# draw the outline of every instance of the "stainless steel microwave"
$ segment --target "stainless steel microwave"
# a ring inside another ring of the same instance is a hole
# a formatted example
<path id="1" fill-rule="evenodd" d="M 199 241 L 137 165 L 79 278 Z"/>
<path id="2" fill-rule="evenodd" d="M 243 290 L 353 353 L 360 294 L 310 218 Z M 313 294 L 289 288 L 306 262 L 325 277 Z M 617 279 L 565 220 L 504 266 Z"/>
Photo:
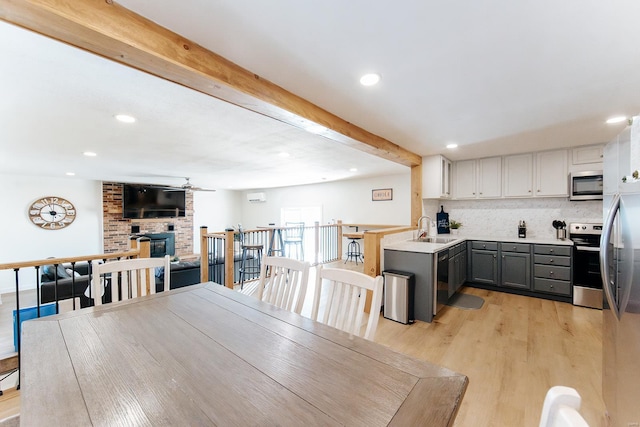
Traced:
<path id="1" fill-rule="evenodd" d="M 570 190 L 570 200 L 602 200 L 603 196 L 603 171 L 590 171 L 574 172 L 570 174 L 569 182 Z"/>

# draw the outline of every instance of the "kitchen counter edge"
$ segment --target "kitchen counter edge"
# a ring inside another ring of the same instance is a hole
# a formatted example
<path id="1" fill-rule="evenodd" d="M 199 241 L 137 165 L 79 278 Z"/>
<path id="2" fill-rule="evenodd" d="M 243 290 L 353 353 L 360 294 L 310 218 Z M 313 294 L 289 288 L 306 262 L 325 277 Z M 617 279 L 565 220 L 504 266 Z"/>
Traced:
<path id="1" fill-rule="evenodd" d="M 411 252 L 430 253 L 436 253 L 462 242 L 469 241 L 486 241 L 508 243 L 515 243 L 538 244 L 552 245 L 573 246 L 573 242 L 568 239 L 564 240 L 544 238 L 523 238 L 475 236 L 459 236 L 459 238 L 447 243 L 439 243 L 417 242 L 412 240 L 408 240 L 392 242 L 384 245 L 383 249 Z M 455 237 L 450 235 L 438 235 L 438 237 Z"/>

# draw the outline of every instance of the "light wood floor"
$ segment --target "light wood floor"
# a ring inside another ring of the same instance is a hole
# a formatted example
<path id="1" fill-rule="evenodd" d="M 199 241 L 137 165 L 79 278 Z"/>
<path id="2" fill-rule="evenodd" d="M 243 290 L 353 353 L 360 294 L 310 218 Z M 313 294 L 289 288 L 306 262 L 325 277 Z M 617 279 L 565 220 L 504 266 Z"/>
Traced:
<path id="1" fill-rule="evenodd" d="M 592 427 L 604 425 L 604 406 L 601 396 L 602 356 L 602 318 L 601 311 L 550 301 L 464 287 L 462 292 L 478 295 L 486 301 L 480 310 L 464 310 L 446 306 L 432 323 L 418 322 L 412 325 L 405 325 L 380 317 L 375 341 L 403 353 L 446 367 L 469 377 L 469 385 L 454 426 L 460 427 L 505 426 L 536 427 L 538 423 L 545 393 L 552 385 L 564 385 L 576 388 L 583 398 L 581 413 Z M 18 413 L 20 409 L 19 392 L 10 391 L 0 398 L 0 419 Z M 330 266 L 362 270 L 362 264 L 336 262 Z M 303 314 L 310 304 L 307 300 Z M 314 273 L 309 282 L 314 283 Z"/>
<path id="2" fill-rule="evenodd" d="M 422 322 L 409 326 L 381 318 L 375 341 L 403 353 L 438 364 L 468 376 L 469 384 L 454 426 L 514 426 L 537 427 L 544 397 L 550 386 L 559 385 L 574 387 L 583 396 L 581 412 L 591 427 L 604 426 L 604 404 L 601 397 L 602 365 L 602 312 L 569 304 L 464 287 L 462 292 L 480 296 L 486 301 L 480 310 L 464 310 L 446 306 L 431 324 Z"/>

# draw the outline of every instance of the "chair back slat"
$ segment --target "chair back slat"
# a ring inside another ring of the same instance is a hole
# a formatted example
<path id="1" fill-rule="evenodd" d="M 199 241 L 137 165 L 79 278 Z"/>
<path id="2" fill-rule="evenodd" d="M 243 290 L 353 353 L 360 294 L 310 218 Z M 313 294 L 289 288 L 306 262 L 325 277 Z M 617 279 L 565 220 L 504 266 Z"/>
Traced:
<path id="1" fill-rule="evenodd" d="M 312 311 L 312 318 L 354 335 L 361 336 L 372 341 L 377 327 L 382 296 L 383 276 L 371 277 L 361 273 L 344 269 L 324 268 L 320 265 L 317 269 L 314 300 Z M 361 331 L 364 320 L 366 296 L 368 290 L 372 292 L 372 301 L 371 308 L 364 334 L 362 336 Z M 320 302 L 322 298 L 324 284 L 327 286 L 326 290 L 327 298 L 323 301 L 324 311 L 320 317 Z"/>
<path id="2" fill-rule="evenodd" d="M 258 286 L 258 298 L 264 301 L 284 309 L 301 314 L 307 287 L 308 276 L 310 265 L 309 263 L 289 258 L 269 256 L 265 254 L 262 261 L 261 267 L 260 280 Z"/>
<path id="3" fill-rule="evenodd" d="M 92 261 L 92 287 L 95 305 L 101 305 L 103 294 L 108 282 L 111 286 L 111 301 L 125 300 L 156 293 L 155 275 L 155 268 L 164 267 L 164 278 L 163 289 L 166 291 L 170 289 L 170 258 L 167 254 L 164 258 L 144 258 L 121 260 L 105 263 L 101 263 L 97 260 Z"/>

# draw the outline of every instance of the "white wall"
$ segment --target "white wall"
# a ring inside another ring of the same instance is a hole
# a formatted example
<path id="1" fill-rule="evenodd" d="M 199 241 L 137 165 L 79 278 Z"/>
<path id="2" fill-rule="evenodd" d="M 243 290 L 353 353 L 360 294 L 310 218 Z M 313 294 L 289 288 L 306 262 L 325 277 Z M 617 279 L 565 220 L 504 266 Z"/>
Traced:
<path id="1" fill-rule="evenodd" d="M 0 193 L 6 204 L 0 211 L 0 234 L 2 243 L 0 247 L 0 263 L 6 263 L 56 257 L 97 254 L 102 252 L 102 193 L 101 182 L 71 179 L 0 175 Z M 59 230 L 45 230 L 32 224 L 27 213 L 28 209 L 32 202 L 45 196 L 58 196 L 66 199 L 73 203 L 77 211 L 76 219 L 69 227 Z M 3 270 L 0 274 L 0 293 L 9 292 L 15 289 L 15 272 Z M 21 270 L 20 277 L 21 284 L 35 283 L 35 276 L 32 269 Z"/>
<path id="2" fill-rule="evenodd" d="M 570 201 L 566 198 L 524 198 L 520 199 L 473 200 L 423 200 L 423 208 L 425 213 L 435 219 L 435 213 L 439 211 L 442 204 L 446 213 L 450 213 L 448 217 L 464 224 L 460 230 L 460 235 L 478 236 L 517 237 L 517 229 L 519 221 L 524 220 L 527 225 L 527 237 L 556 239 L 555 230 L 552 226 L 552 220 L 564 220 L 568 226 L 570 222 L 602 222 L 602 201 Z"/>
<path id="3" fill-rule="evenodd" d="M 242 200 L 247 201 L 242 192 L 225 190 L 218 190 L 215 192 L 194 192 L 194 216 L 193 220 L 194 228 L 194 253 L 200 253 L 200 227 L 207 226 L 209 232 L 218 232 L 230 227 L 234 227 L 240 221 L 242 209 Z"/>
<path id="4" fill-rule="evenodd" d="M 346 223 L 391 224 L 404 225 L 409 224 L 411 219 L 410 210 L 410 173 L 408 168 L 406 174 L 393 175 L 362 179 L 357 179 L 310 185 L 252 190 L 243 193 L 241 202 L 242 206 L 242 218 L 239 218 L 231 224 L 241 223 L 246 230 L 271 223 L 280 224 L 280 215 L 282 207 L 309 207 L 320 206 L 322 210 L 322 223 L 326 224 L 333 220 L 341 220 Z M 393 201 L 371 201 L 372 189 L 393 188 Z M 266 202 L 254 203 L 248 202 L 246 194 L 252 192 L 262 192 L 266 194 Z"/>

